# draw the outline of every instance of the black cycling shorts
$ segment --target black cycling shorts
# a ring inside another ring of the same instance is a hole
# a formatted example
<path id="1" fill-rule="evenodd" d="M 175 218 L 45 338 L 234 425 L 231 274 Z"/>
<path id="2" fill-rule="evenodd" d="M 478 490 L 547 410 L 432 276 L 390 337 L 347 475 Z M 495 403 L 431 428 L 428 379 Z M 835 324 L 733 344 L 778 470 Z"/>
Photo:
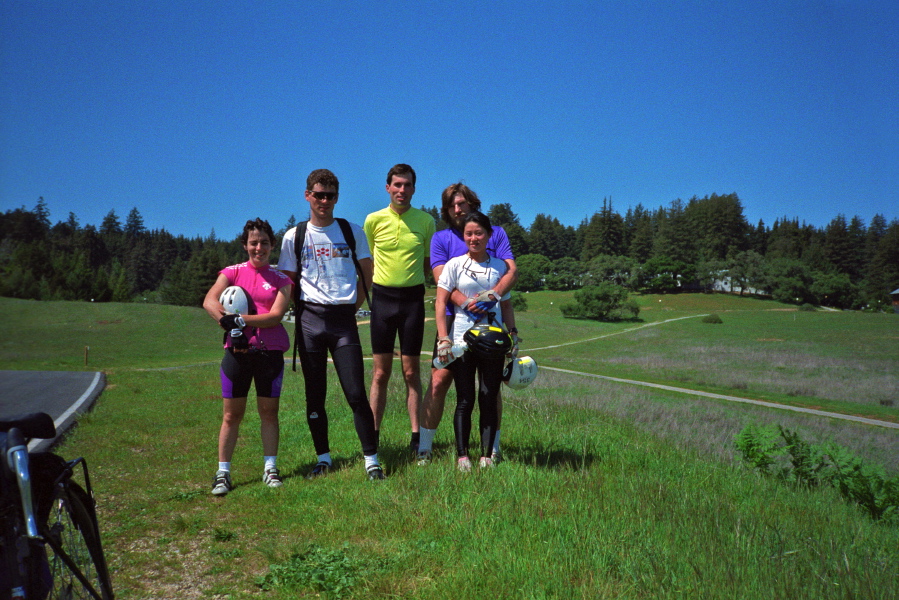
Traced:
<path id="1" fill-rule="evenodd" d="M 424 328 L 424 285 L 401 288 L 389 287 L 373 284 L 372 291 L 371 335 L 372 353 L 377 354 L 393 354 L 395 338 L 399 336 L 401 354 L 407 356 L 417 356 L 421 354 Z"/>
<path id="2" fill-rule="evenodd" d="M 251 385 L 254 380 L 257 397 L 280 398 L 283 380 L 284 366 L 283 351 L 258 351 L 242 353 L 235 353 L 231 349 L 227 349 L 222 360 L 220 372 L 221 376 L 222 394 L 223 398 L 243 398 L 248 396 Z"/>

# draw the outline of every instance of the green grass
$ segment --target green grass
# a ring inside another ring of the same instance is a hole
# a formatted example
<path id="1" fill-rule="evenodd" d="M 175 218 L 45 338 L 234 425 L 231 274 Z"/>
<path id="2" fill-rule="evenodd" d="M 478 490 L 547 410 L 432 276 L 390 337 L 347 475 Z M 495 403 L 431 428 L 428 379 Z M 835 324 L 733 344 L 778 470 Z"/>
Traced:
<path id="1" fill-rule="evenodd" d="M 282 404 L 280 465 L 286 484 L 278 491 L 262 487 L 258 418 L 249 410 L 234 459 L 235 491 L 220 500 L 209 495 L 221 409 L 217 363 L 219 332 L 201 309 L 124 305 L 25 302 L 0 299 L 0 307 L 14 325 L 13 342 L 0 347 L 5 365 L 19 369 L 83 369 L 84 338 L 92 339 L 88 368 L 107 370 L 110 384 L 92 413 L 85 415 L 60 450 L 66 456 L 86 455 L 100 506 L 101 524 L 118 598 L 380 597 L 451 598 L 893 598 L 899 596 L 899 530 L 873 522 L 831 490 L 793 489 L 759 477 L 734 459 L 733 436 L 747 421 L 780 422 L 817 441 L 844 436 L 875 460 L 895 461 L 898 433 L 890 430 L 684 396 L 544 370 L 531 389 L 506 393 L 502 437 L 506 461 L 494 470 L 463 475 L 453 470 L 452 433 L 446 418 L 437 435 L 437 460 L 425 469 L 412 465 L 406 455 L 408 422 L 396 381 L 392 382 L 380 454 L 390 477 L 384 482 L 366 482 L 350 415 L 332 371 L 328 402 L 335 473 L 311 483 L 303 478 L 315 460 L 304 417 L 301 376 L 288 371 Z M 895 385 L 898 364 L 876 345 L 895 343 L 896 319 L 886 315 L 784 312 L 772 303 L 721 296 L 640 297 L 643 322 L 610 324 L 562 319 L 557 310 L 565 294 L 529 294 L 529 311 L 518 316 L 526 351 L 544 365 L 756 397 L 831 403 L 852 412 L 878 407 L 895 420 L 897 408 L 858 403 L 849 393 L 832 399 L 788 394 L 782 381 L 803 379 L 806 392 L 819 393 L 806 382 L 820 376 L 830 390 L 844 379 L 840 361 L 853 365 L 859 385 L 882 376 Z M 780 380 L 764 368 L 765 355 L 777 356 L 773 345 L 791 358 Z M 708 325 L 695 318 L 626 331 L 643 324 L 711 312 L 721 315 L 724 324 Z M 535 348 L 614 334 L 586 344 L 528 352 Z"/>

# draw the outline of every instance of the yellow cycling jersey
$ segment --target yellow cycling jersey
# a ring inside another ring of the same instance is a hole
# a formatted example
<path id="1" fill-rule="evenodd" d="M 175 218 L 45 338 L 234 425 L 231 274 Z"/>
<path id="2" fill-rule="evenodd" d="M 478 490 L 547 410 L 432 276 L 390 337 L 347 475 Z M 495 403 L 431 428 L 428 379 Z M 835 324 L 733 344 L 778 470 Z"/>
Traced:
<path id="1" fill-rule="evenodd" d="M 363 228 L 370 247 L 373 261 L 373 282 L 380 285 L 392 287 L 407 287 L 424 284 L 425 280 L 424 268 L 430 255 L 430 244 L 436 228 L 433 218 L 422 210 L 411 207 L 401 215 L 389 207 L 367 215 Z"/>

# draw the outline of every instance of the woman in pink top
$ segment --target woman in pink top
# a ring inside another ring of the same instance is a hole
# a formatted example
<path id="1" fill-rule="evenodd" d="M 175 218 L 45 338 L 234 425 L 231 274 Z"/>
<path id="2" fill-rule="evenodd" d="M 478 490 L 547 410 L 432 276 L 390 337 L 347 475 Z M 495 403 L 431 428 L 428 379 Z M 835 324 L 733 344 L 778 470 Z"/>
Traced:
<path id="1" fill-rule="evenodd" d="M 290 302 L 292 283 L 288 277 L 270 266 L 269 258 L 275 242 L 275 236 L 268 222 L 257 218 L 246 223 L 240 240 L 248 254 L 248 262 L 223 268 L 206 296 L 202 307 L 226 332 L 225 354 L 221 364 L 221 378 L 224 409 L 218 444 L 219 464 L 213 484 L 212 494 L 220 496 L 227 494 L 233 487 L 230 474 L 230 464 L 246 406 L 251 383 L 255 383 L 265 464 L 263 480 L 270 488 L 283 485 L 276 464 L 279 435 L 278 413 L 284 366 L 283 354 L 290 346 L 289 337 L 281 322 Z M 248 314 L 227 315 L 219 299 L 225 288 L 236 285 L 242 287 L 255 309 Z"/>

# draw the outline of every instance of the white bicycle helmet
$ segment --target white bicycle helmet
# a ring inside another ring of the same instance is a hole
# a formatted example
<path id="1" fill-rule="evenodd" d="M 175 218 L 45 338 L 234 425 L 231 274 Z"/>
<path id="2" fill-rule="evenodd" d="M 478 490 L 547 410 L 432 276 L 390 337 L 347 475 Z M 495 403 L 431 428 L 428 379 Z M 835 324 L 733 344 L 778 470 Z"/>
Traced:
<path id="1" fill-rule="evenodd" d="M 250 314 L 250 303 L 249 298 L 244 289 L 239 286 L 228 286 L 222 293 L 219 300 L 225 310 L 226 314 Z"/>
<path id="2" fill-rule="evenodd" d="M 503 372 L 503 379 L 504 383 L 514 390 L 518 390 L 526 388 L 536 379 L 538 372 L 538 367 L 536 361 L 532 358 L 528 356 L 522 356 L 514 359 L 508 363 Z"/>

